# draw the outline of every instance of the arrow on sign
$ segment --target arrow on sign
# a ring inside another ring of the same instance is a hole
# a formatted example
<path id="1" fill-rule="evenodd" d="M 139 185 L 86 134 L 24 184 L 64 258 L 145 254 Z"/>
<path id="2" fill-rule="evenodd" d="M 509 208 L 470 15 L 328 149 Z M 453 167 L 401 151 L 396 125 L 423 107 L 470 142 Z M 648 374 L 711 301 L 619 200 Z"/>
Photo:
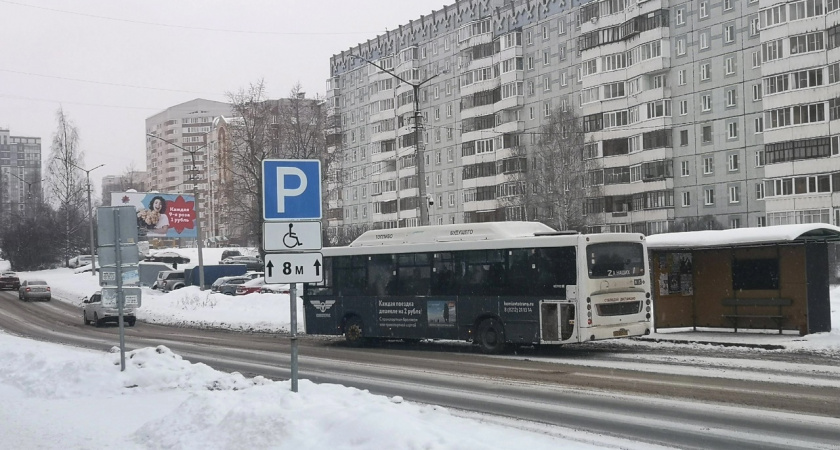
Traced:
<path id="1" fill-rule="evenodd" d="M 268 269 L 268 276 L 271 277 L 272 275 L 272 270 L 274 266 L 272 262 L 270 260 L 265 267 Z"/>
<path id="2" fill-rule="evenodd" d="M 315 268 L 315 272 L 316 276 L 320 276 L 320 267 L 321 265 L 319 261 L 317 259 L 313 265 Z"/>

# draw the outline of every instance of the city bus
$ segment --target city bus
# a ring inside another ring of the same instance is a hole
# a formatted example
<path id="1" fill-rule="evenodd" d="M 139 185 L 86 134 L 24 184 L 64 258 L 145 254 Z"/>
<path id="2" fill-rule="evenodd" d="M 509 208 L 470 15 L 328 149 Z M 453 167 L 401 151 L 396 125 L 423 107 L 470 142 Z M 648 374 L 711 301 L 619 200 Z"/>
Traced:
<path id="1" fill-rule="evenodd" d="M 553 229 L 537 222 L 493 222 L 417 227 L 368 231 L 346 247 L 324 248 L 324 282 L 307 284 L 304 289 L 305 332 L 314 335 L 343 335 L 350 345 L 360 345 L 379 339 L 425 340 L 459 340 L 471 342 L 487 353 L 501 353 L 507 346 L 554 345 L 645 335 L 651 332 L 652 303 L 646 242 L 644 235 L 632 233 L 584 234 Z"/>

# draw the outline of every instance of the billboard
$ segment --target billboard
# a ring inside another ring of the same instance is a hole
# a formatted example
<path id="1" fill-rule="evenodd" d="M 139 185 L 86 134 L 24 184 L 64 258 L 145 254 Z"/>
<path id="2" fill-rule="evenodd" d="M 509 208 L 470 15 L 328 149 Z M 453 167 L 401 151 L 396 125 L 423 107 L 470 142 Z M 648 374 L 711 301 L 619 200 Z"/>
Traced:
<path id="1" fill-rule="evenodd" d="M 196 212 L 194 196 L 190 195 L 153 193 L 125 192 L 112 192 L 111 197 L 111 206 L 134 206 L 137 212 L 138 237 L 159 238 L 193 238 L 197 237 L 196 228 Z"/>

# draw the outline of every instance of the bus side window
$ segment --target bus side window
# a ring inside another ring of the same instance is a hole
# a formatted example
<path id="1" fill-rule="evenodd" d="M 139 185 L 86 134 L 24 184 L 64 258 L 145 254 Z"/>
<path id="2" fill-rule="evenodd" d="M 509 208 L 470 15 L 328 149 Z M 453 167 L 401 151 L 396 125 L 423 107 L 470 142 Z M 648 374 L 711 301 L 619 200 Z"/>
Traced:
<path id="1" fill-rule="evenodd" d="M 443 253 L 434 253 L 432 263 L 431 295 L 458 295 L 458 283 L 456 283 L 457 277 L 455 273 L 455 257 L 449 252 Z"/>
<path id="2" fill-rule="evenodd" d="M 531 254 L 534 250 L 526 249 L 513 249 L 508 251 L 507 274 L 508 280 L 503 290 L 502 295 L 529 295 L 533 289 L 533 270 L 531 267 Z"/>
<path id="3" fill-rule="evenodd" d="M 366 281 L 365 265 L 366 267 L 366 256 L 345 256 L 343 257 L 336 257 L 334 262 L 335 280 L 335 290 L 338 295 L 348 296 L 363 295 Z"/>
<path id="4" fill-rule="evenodd" d="M 389 287 L 393 288 L 396 283 L 394 273 L 395 268 L 393 255 L 389 254 L 384 255 L 372 255 L 368 256 L 368 262 L 367 285 L 366 294 L 369 295 L 379 296 L 392 295 L 394 292 L 388 292 Z"/>
<path id="5" fill-rule="evenodd" d="M 429 295 L 431 267 L 428 254 L 422 253 L 417 254 L 402 254 L 398 255 L 398 276 L 399 280 L 398 295 L 409 296 L 425 296 Z"/>
<path id="6" fill-rule="evenodd" d="M 534 274 L 533 295 L 565 296 L 565 286 L 577 284 L 576 279 L 575 247 L 558 247 L 556 248 L 544 248 L 536 249 L 532 263 L 536 273 Z"/>

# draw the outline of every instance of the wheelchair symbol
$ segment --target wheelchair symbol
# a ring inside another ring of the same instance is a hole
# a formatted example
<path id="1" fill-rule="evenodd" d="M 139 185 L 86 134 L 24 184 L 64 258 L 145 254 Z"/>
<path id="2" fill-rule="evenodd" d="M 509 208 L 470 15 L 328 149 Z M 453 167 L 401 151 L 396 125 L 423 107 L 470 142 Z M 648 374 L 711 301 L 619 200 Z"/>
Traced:
<path id="1" fill-rule="evenodd" d="M 292 249 L 298 246 L 304 245 L 299 241 L 296 233 L 294 233 L 292 229 L 294 224 L 290 223 L 289 226 L 289 232 L 283 236 L 283 243 L 287 248 Z"/>

